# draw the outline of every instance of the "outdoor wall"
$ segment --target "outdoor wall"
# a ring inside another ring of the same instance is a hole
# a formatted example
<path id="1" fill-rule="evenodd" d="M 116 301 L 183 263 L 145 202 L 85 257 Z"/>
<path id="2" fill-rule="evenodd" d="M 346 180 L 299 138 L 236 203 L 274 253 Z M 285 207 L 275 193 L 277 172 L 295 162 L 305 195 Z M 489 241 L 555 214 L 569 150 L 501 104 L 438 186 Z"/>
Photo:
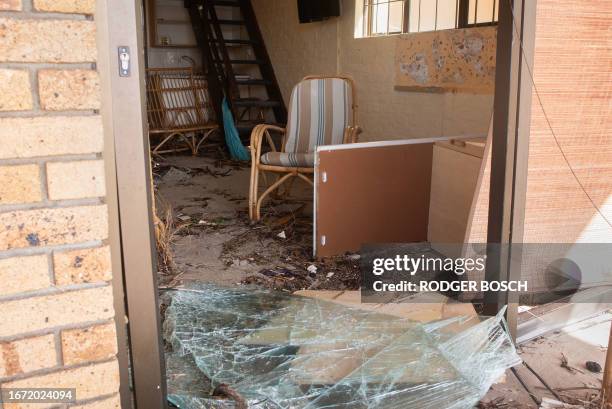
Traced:
<path id="1" fill-rule="evenodd" d="M 351 75 L 356 80 L 359 105 L 359 123 L 364 130 L 361 140 L 384 140 L 471 134 L 486 134 L 492 114 L 493 95 L 488 94 L 399 91 L 395 90 L 395 55 L 398 36 L 367 38 L 355 38 L 355 0 L 342 0 L 342 16 L 322 22 L 299 24 L 297 10 L 297 0 L 252 0 L 253 5 L 286 102 L 288 102 L 291 89 L 303 76 L 310 74 L 326 74 L 343 73 Z"/>
<path id="2" fill-rule="evenodd" d="M 532 87 L 526 200 L 524 212 L 524 233 L 515 241 L 528 243 L 612 243 L 612 122 L 609 117 L 612 104 L 612 85 L 610 78 L 612 63 L 612 50 L 609 30 L 612 25 L 612 3 L 595 0 L 538 0 L 537 5 L 533 69 L 521 80 L 530 82 Z M 473 203 L 471 226 L 465 242 L 480 243 L 486 241 L 491 155 L 489 151 L 487 167 L 482 171 L 482 181 Z M 586 40 L 590 47 L 584 46 Z"/>
<path id="3" fill-rule="evenodd" d="M 69 407 L 105 409 L 119 408 L 119 377 L 111 280 L 112 276 L 108 236 L 108 214 L 104 200 L 105 192 L 102 124 L 99 113 L 100 105 L 99 81 L 95 66 L 96 56 L 95 0 L 0 0 L 0 387 L 76 387 L 78 403 Z M 53 405 L 36 405 L 41 409 Z M 18 406 L 5 404 L 4 409 Z"/>

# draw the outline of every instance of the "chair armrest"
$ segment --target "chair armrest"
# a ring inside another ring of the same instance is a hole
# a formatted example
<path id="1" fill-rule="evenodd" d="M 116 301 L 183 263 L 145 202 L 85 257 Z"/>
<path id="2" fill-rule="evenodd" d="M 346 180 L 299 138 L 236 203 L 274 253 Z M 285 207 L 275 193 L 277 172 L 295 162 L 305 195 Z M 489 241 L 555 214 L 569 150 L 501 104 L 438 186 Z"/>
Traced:
<path id="1" fill-rule="evenodd" d="M 269 146 L 275 151 L 277 150 L 270 136 L 269 132 L 274 131 L 279 132 L 284 134 L 286 129 L 275 125 L 259 124 L 253 128 L 251 133 L 249 149 L 250 149 L 253 163 L 258 164 L 261 156 L 262 143 L 265 138 Z"/>
<path id="2" fill-rule="evenodd" d="M 350 126 L 345 129 L 345 132 L 344 143 L 355 143 L 358 141 L 358 137 L 362 132 L 362 131 L 361 127 L 357 126 Z"/>

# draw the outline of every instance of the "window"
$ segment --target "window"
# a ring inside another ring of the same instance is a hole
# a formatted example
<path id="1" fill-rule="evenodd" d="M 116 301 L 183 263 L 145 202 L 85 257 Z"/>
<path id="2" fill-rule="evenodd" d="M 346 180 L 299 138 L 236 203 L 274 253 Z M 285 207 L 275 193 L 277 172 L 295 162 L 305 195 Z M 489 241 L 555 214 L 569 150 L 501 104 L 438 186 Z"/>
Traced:
<path id="1" fill-rule="evenodd" d="M 362 36 L 376 36 L 394 34 L 439 30 L 496 24 L 498 12 L 498 6 L 499 0 L 363 0 L 362 21 L 363 31 Z"/>

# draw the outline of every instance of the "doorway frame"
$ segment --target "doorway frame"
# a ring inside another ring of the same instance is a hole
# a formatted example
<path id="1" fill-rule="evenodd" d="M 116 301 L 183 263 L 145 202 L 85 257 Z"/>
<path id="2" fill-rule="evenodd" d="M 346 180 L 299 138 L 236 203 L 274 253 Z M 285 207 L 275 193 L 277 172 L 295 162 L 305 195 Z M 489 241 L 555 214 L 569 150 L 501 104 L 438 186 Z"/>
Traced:
<path id="1" fill-rule="evenodd" d="M 122 408 L 167 409 L 164 353 L 162 346 L 160 317 L 158 311 L 157 271 L 152 206 L 152 184 L 145 98 L 145 79 L 144 12 L 141 0 L 107 0 L 97 2 L 95 18 L 97 22 L 98 68 L 101 79 L 105 150 L 104 154 L 110 227 L 109 240 L 111 248 L 114 275 L 113 282 L 119 351 L 120 391 Z M 506 44 L 508 48 L 498 48 L 496 70 L 492 149 L 490 202 L 488 226 L 489 241 L 508 242 L 522 230 L 526 186 L 530 111 L 531 83 L 520 75 L 525 63 L 521 44 L 535 44 L 535 0 L 509 0 L 500 2 L 500 22 L 498 26 L 498 44 Z M 128 46 L 131 52 L 131 72 L 129 77 L 119 77 L 118 46 Z M 500 279 L 511 272 L 508 254 L 494 254 L 491 262 L 504 267 L 494 279 Z M 510 6 L 520 10 L 512 23 Z M 511 332 L 517 327 L 511 319 Z M 518 33 L 522 42 L 515 41 Z"/>
<path id="2" fill-rule="evenodd" d="M 485 280 L 492 281 L 521 280 L 520 254 L 512 256 L 514 237 L 523 238 L 528 174 L 529 138 L 531 127 L 532 94 L 533 90 L 529 67 L 533 67 L 536 28 L 537 0 L 502 0 L 500 3 L 496 60 L 496 73 L 491 151 L 491 165 L 487 236 L 487 243 L 494 244 L 487 247 L 487 255 Z M 519 302 L 517 293 L 505 292 L 504 297 L 505 303 L 499 303 L 499 296 L 494 293 L 485 294 L 484 312 L 488 315 L 495 315 L 503 306 L 507 304 L 506 317 L 511 336 L 516 340 Z"/>
<path id="3" fill-rule="evenodd" d="M 141 0 L 108 0 L 96 2 L 98 61 L 102 94 L 102 116 L 104 128 L 104 155 L 107 189 L 107 203 L 109 214 L 109 241 L 111 248 L 118 348 L 119 352 L 120 392 L 122 408 L 155 409 L 167 408 L 166 396 L 165 363 L 161 335 L 161 322 L 158 310 L 157 264 L 152 206 L 152 180 L 145 97 L 144 9 Z M 130 56 L 129 76 L 121 77 L 119 70 L 119 47 L 128 47 Z"/>

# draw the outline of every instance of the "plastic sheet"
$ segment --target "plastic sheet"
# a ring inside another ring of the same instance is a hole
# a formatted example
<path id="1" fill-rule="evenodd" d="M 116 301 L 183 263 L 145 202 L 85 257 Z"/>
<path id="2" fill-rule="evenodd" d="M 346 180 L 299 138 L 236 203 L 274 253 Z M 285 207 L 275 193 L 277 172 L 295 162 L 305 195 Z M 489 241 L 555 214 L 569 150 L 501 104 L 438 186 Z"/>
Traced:
<path id="1" fill-rule="evenodd" d="M 165 337 L 172 347 L 172 353 L 167 356 L 170 401 L 182 409 L 241 407 L 244 403 L 212 399 L 212 391 L 219 385 L 227 385 L 240 395 L 251 409 L 287 408 L 371 409 L 386 408 L 472 408 L 507 368 L 521 362 L 504 328 L 501 316 L 458 327 L 455 320 L 425 324 L 320 300 L 250 288 L 229 289 L 200 284 L 170 293 L 171 303 L 166 312 Z"/>

